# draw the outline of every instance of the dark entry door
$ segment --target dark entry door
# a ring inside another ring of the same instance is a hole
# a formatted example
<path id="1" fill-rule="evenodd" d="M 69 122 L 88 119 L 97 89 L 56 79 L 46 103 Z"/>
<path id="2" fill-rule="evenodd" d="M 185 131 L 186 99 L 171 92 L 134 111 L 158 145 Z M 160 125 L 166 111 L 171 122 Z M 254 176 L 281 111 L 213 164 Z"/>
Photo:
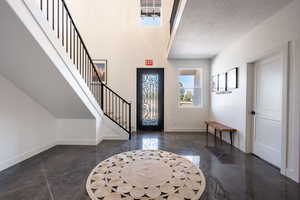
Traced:
<path id="1" fill-rule="evenodd" d="M 137 130 L 151 130 L 162 131 L 164 128 L 164 68 L 147 69 L 149 68 L 138 68 L 137 71 Z"/>

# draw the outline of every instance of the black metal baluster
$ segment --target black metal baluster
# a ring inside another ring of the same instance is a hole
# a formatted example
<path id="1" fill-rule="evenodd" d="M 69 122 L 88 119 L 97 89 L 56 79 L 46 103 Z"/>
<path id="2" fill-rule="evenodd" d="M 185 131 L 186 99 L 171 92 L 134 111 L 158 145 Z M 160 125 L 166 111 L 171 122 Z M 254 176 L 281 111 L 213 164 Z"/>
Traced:
<path id="1" fill-rule="evenodd" d="M 114 120 L 115 118 L 115 109 L 114 102 L 115 104 L 114 100 L 115 96 L 113 93 L 112 100 L 112 109 L 114 114 L 112 115 L 113 117 Z"/>
<path id="2" fill-rule="evenodd" d="M 116 114 L 116 121 L 118 121 L 119 117 L 118 103 L 119 98 L 118 97 L 117 95 L 115 100 Z"/>
<path id="3" fill-rule="evenodd" d="M 121 103 L 121 100 L 120 97 L 118 103 L 120 104 L 118 105 L 119 109 L 119 124 L 121 120 L 121 108 L 120 110 L 121 106 L 120 107 Z"/>
<path id="4" fill-rule="evenodd" d="M 98 93 L 99 91 L 98 95 L 99 93 L 98 104 L 101 105 L 101 84 L 100 83 L 96 86 L 98 86 Z"/>
<path id="5" fill-rule="evenodd" d="M 84 66 L 83 68 L 84 62 L 84 50 L 81 42 L 80 40 L 81 47 L 82 45 L 81 52 L 81 75 L 83 78 L 84 70 Z"/>
<path id="6" fill-rule="evenodd" d="M 66 15 L 66 51 L 68 54 L 68 45 L 69 47 L 68 38 L 68 15 Z"/>
<path id="7" fill-rule="evenodd" d="M 98 94 L 97 91 L 98 93 L 97 88 L 97 84 L 99 83 L 95 82 L 94 86 L 95 88 L 95 92 L 97 103 L 98 101 Z"/>
<path id="8" fill-rule="evenodd" d="M 117 109 L 116 103 L 117 101 L 117 97 L 118 96 L 114 95 L 114 110 L 115 116 L 114 120 L 117 121 L 118 114 Z"/>
<path id="9" fill-rule="evenodd" d="M 60 14 L 59 16 L 60 11 L 59 7 L 60 8 L 59 4 L 60 6 L 59 1 L 61 0 L 57 0 L 57 35 L 59 39 L 60 35 L 59 31 L 60 33 L 60 27 L 59 29 L 60 24 L 59 22 L 60 20 L 59 18 Z"/>
<path id="10" fill-rule="evenodd" d="M 91 64 L 90 66 L 90 61 L 88 58 L 87 71 L 87 85 L 89 89 L 90 79 L 90 70 Z"/>
<path id="11" fill-rule="evenodd" d="M 109 92 L 110 92 L 108 88 L 106 86 L 106 111 L 108 115 L 109 113 Z"/>
<path id="12" fill-rule="evenodd" d="M 125 121 L 125 117 L 124 108 L 124 101 L 122 101 L 122 119 L 121 123 L 122 125 Z"/>
<path id="13" fill-rule="evenodd" d="M 98 95 L 97 102 L 100 106 L 100 93 L 101 95 L 100 88 L 101 90 L 99 83 L 97 83 L 97 93 Z"/>
<path id="14" fill-rule="evenodd" d="M 108 109 L 108 113 L 110 116 L 110 111 L 111 113 L 110 108 L 110 90 L 108 89 L 107 88 L 108 92 L 108 100 L 107 105 Z"/>
<path id="15" fill-rule="evenodd" d="M 104 113 L 104 96 L 103 98 L 104 92 L 104 88 L 102 83 L 100 83 L 101 89 L 101 101 L 100 99 L 101 103 L 100 101 L 101 108 L 103 111 Z"/>
<path id="16" fill-rule="evenodd" d="M 62 44 L 64 47 L 64 8 L 62 4 Z"/>
<path id="17" fill-rule="evenodd" d="M 73 24 L 73 63 L 75 66 L 75 27 Z"/>
<path id="18" fill-rule="evenodd" d="M 84 47 L 83 49 L 83 79 L 85 83 L 86 81 L 86 55 Z"/>
<path id="19" fill-rule="evenodd" d="M 111 91 L 109 89 L 109 113 L 111 116 Z"/>
<path id="20" fill-rule="evenodd" d="M 86 51 L 84 48 L 84 61 L 83 65 L 84 71 L 84 80 L 86 83 L 86 59 L 87 61 L 86 56 Z"/>
<path id="21" fill-rule="evenodd" d="M 87 54 L 85 54 L 86 56 L 86 70 L 85 75 L 86 73 L 85 82 L 88 83 L 88 75 L 89 77 L 88 73 L 88 68 L 89 70 L 88 65 L 89 61 L 88 63 L 88 58 Z"/>
<path id="22" fill-rule="evenodd" d="M 128 124 L 127 119 L 127 102 L 125 105 L 125 118 L 124 127 L 127 128 L 127 122 Z"/>
<path id="23" fill-rule="evenodd" d="M 47 18 L 46 16 L 47 21 L 49 21 L 49 0 L 47 0 L 46 3 L 47 4 L 46 7 L 46 14 Z"/>
<path id="24" fill-rule="evenodd" d="M 91 83 L 94 82 L 95 82 L 94 77 L 95 74 L 93 61 L 91 59 L 90 61 L 90 73 L 89 74 Z"/>
<path id="25" fill-rule="evenodd" d="M 72 49 L 72 42 L 73 44 L 72 39 L 72 25 L 70 20 L 70 58 L 72 61 L 72 51 L 73 47 Z"/>
<path id="26" fill-rule="evenodd" d="M 103 98 L 102 109 L 105 114 L 106 112 L 106 101 L 105 103 L 106 99 L 106 95 L 107 97 L 106 93 L 106 89 L 104 85 L 102 84 L 101 84 L 103 92 L 101 93 L 103 93 L 103 97 L 101 98 Z"/>
<path id="27" fill-rule="evenodd" d="M 115 113 L 116 118 L 115 121 L 119 120 L 118 119 L 118 104 L 117 106 L 118 99 L 116 95 L 115 98 L 116 96 L 115 101 L 115 107 L 116 115 Z"/>
<path id="28" fill-rule="evenodd" d="M 90 75 L 90 86 L 94 81 L 93 77 L 94 71 L 94 67 L 92 62 L 91 60 L 91 64 Z"/>
<path id="29" fill-rule="evenodd" d="M 84 76 L 85 70 L 84 66 L 85 60 L 85 54 L 84 47 L 82 47 L 82 74 L 81 74 L 84 81 Z"/>
<path id="30" fill-rule="evenodd" d="M 78 63 L 79 60 L 78 55 L 79 57 L 78 44 L 78 38 L 79 40 L 78 35 L 77 33 L 76 43 L 77 41 L 76 50 L 76 57 L 77 61 L 76 62 L 77 69 L 80 73 L 79 68 L 79 61 Z"/>
<path id="31" fill-rule="evenodd" d="M 90 75 L 89 80 L 90 80 L 89 87 L 90 87 L 93 81 L 93 75 L 92 77 L 93 73 L 93 66 L 92 61 L 89 62 L 91 62 L 90 66 L 90 70 L 89 77 Z"/>
<path id="32" fill-rule="evenodd" d="M 79 42 L 80 49 L 79 52 L 79 72 L 81 76 L 81 43 Z"/>
<path id="33" fill-rule="evenodd" d="M 95 80 L 94 82 L 92 78 L 91 86 L 92 92 L 93 90 L 93 88 L 96 82 Z M 94 67 L 92 70 L 92 73 L 96 73 L 94 71 Z"/>
<path id="34" fill-rule="evenodd" d="M 106 90 L 105 95 L 106 101 L 105 102 L 106 114 L 108 111 L 108 107 L 107 109 L 108 102 L 108 98 L 107 89 L 105 85 L 105 90 Z"/>
<path id="35" fill-rule="evenodd" d="M 54 30 L 55 29 L 54 24 L 54 0 L 52 0 L 52 29 Z"/>
<path id="36" fill-rule="evenodd" d="M 131 103 L 129 103 L 129 140 L 131 140 Z"/>
<path id="37" fill-rule="evenodd" d="M 40 0 L 40 8 L 43 12 L 43 0 Z"/>
<path id="38" fill-rule="evenodd" d="M 81 63 L 81 76 L 82 76 L 82 78 L 84 78 L 84 48 L 83 45 L 82 45 L 82 52 L 81 51 L 82 55 L 81 54 L 82 58 L 81 58 L 82 59 L 82 63 Z M 81 41 L 80 41 L 81 42 Z M 82 43 L 81 44 L 82 44 Z"/>
<path id="39" fill-rule="evenodd" d="M 93 66 L 91 69 L 91 82 L 90 87 L 91 89 L 94 83 L 95 82 L 93 78 L 93 74 L 95 73 L 94 70 Z"/>
<path id="40" fill-rule="evenodd" d="M 86 60 L 85 63 L 85 70 L 86 68 L 85 73 L 85 81 L 87 84 L 88 70 L 88 65 L 87 67 L 88 63 L 88 59 L 87 52 L 86 50 L 85 57 L 86 55 L 85 60 Z"/>

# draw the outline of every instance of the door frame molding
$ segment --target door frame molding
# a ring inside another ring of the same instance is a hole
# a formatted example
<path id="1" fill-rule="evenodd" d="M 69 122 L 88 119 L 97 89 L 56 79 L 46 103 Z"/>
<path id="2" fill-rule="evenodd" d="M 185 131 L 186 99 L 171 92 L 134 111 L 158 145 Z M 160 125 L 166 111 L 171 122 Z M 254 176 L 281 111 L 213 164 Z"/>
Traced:
<path id="1" fill-rule="evenodd" d="M 289 71 L 290 67 L 289 58 L 289 43 L 285 44 L 272 50 L 266 52 L 261 55 L 254 56 L 254 57 L 248 60 L 246 73 L 247 77 L 247 83 L 246 81 L 247 88 L 246 107 L 247 105 L 246 128 L 246 152 L 251 153 L 253 152 L 253 119 L 251 112 L 253 104 L 254 93 L 254 63 L 258 61 L 266 58 L 275 54 L 280 54 L 282 57 L 283 73 L 282 80 L 282 88 L 281 123 L 282 123 L 281 130 L 281 165 L 280 170 L 281 174 L 287 176 L 287 154 L 288 148 L 287 150 L 288 132 L 288 123 L 289 103 L 288 105 L 289 97 L 288 99 L 289 91 Z"/>

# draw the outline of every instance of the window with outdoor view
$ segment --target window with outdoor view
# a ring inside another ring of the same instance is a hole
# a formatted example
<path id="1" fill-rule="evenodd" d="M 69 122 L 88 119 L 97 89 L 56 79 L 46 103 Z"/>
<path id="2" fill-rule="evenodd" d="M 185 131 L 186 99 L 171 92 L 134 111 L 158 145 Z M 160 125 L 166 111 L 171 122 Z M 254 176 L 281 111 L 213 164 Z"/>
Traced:
<path id="1" fill-rule="evenodd" d="M 182 107 L 200 107 L 201 105 L 201 70 L 199 69 L 183 69 L 179 70 L 179 106 Z"/>
<path id="2" fill-rule="evenodd" d="M 140 22 L 142 26 L 160 26 L 161 24 L 161 0 L 140 0 Z"/>

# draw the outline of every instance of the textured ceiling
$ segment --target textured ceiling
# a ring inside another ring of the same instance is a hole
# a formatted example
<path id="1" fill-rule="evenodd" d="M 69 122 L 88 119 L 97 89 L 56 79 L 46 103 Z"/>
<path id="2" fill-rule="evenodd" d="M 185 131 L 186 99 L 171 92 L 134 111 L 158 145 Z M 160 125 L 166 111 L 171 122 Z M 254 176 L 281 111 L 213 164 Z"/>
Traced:
<path id="1" fill-rule="evenodd" d="M 210 58 L 214 56 L 230 44 L 252 29 L 257 25 L 274 14 L 293 0 L 188 0 L 174 41 L 173 41 L 170 53 L 169 58 Z"/>

